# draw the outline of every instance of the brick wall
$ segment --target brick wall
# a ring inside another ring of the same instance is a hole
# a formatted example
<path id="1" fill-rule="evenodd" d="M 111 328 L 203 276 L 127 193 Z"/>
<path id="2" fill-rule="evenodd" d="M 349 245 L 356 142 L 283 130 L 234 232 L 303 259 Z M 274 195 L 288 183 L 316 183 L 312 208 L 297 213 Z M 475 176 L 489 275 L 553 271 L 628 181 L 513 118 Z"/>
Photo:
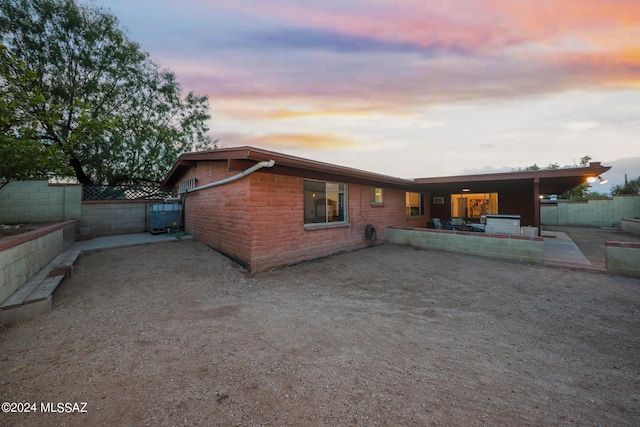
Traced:
<path id="1" fill-rule="evenodd" d="M 620 222 L 622 218 L 636 218 L 640 217 L 640 195 L 621 195 L 615 196 L 611 199 L 597 199 L 584 202 L 560 202 L 556 204 L 541 204 L 541 222 L 543 225 L 556 226 L 576 226 L 605 227 L 620 226 Z"/>
<path id="2" fill-rule="evenodd" d="M 78 185 L 66 184 L 49 184 L 47 180 L 29 180 L 27 181 L 12 181 L 0 189 L 0 223 L 28 222 L 35 223 L 52 222 L 81 218 L 81 207 L 82 187 Z"/>
<path id="3" fill-rule="evenodd" d="M 231 183 L 195 192 L 189 193 L 184 200 L 183 208 L 185 212 L 185 230 L 204 243 L 235 258 L 248 265 L 250 261 L 251 237 L 251 219 L 249 177 Z M 196 177 L 196 186 L 200 186 L 235 175 L 239 172 L 227 170 L 226 162 L 198 162 L 196 167 L 192 168 L 186 173 L 181 182 Z"/>
<path id="4" fill-rule="evenodd" d="M 356 184 L 347 184 L 348 216 L 347 224 L 336 223 L 304 225 L 303 192 L 304 179 L 300 177 L 291 177 L 262 173 L 258 173 L 251 177 L 251 190 L 255 225 L 252 243 L 252 251 L 251 264 L 252 270 L 259 271 L 329 255 L 338 252 L 359 249 L 371 244 L 364 239 L 365 226 L 370 223 L 376 230 L 379 244 L 386 241 L 386 227 L 390 225 L 401 226 L 426 225 L 426 217 L 408 219 L 405 215 L 405 192 L 401 190 L 383 189 L 384 205 L 371 205 L 370 200 L 370 187 Z"/>
<path id="5" fill-rule="evenodd" d="M 347 184 L 348 223 L 304 225 L 304 178 L 280 175 L 266 170 L 261 170 L 235 182 L 187 194 L 185 202 L 186 230 L 204 243 L 244 262 L 252 272 L 256 272 L 333 254 L 337 252 L 358 249 L 370 244 L 363 238 L 366 224 L 370 223 L 377 229 L 378 243 L 386 240 L 386 227 L 391 225 L 400 227 L 426 226 L 427 216 L 410 219 L 405 218 L 405 192 L 401 190 L 383 189 L 384 205 L 370 205 L 370 187 L 354 184 Z M 228 171 L 224 162 L 201 162 L 183 177 L 182 181 L 196 177 L 198 186 L 234 175 L 238 171 Z"/>

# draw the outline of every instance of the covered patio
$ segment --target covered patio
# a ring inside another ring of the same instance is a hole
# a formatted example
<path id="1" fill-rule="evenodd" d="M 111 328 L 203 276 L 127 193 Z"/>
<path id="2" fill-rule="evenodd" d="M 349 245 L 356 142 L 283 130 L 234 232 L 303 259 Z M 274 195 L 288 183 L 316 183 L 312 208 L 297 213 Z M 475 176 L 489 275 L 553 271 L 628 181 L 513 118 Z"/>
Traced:
<path id="1" fill-rule="evenodd" d="M 429 195 L 428 210 L 432 218 L 448 219 L 454 217 L 461 217 L 471 221 L 479 221 L 482 215 L 491 214 L 509 214 L 520 215 L 520 225 L 541 228 L 540 215 L 540 200 L 542 195 L 560 194 L 588 181 L 597 182 L 600 176 L 611 168 L 607 166 L 602 166 L 600 162 L 591 162 L 589 166 L 572 168 L 501 173 L 454 176 L 415 179 L 415 187 L 421 192 Z"/>

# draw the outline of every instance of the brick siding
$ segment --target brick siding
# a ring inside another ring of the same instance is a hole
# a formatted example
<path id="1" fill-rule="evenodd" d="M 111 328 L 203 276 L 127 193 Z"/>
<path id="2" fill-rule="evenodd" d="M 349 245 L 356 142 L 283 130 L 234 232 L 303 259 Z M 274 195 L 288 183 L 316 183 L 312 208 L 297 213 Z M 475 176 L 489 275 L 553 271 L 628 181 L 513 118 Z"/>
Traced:
<path id="1" fill-rule="evenodd" d="M 387 226 L 406 227 L 426 227 L 427 216 L 408 219 L 405 215 L 405 190 L 383 189 L 384 205 L 371 205 L 370 200 L 370 187 L 356 184 L 347 184 L 348 220 L 346 224 L 322 224 L 304 228 L 304 178 L 276 174 L 269 171 L 261 170 L 237 181 L 188 194 L 185 201 L 186 230 L 204 243 L 242 261 L 253 273 L 341 252 L 365 247 L 371 244 L 363 238 L 366 224 L 370 223 L 376 228 L 379 243 L 386 241 L 386 231 Z M 224 162 L 201 162 L 186 173 L 182 181 L 195 177 L 199 186 L 234 175 L 238 171 L 228 171 Z"/>

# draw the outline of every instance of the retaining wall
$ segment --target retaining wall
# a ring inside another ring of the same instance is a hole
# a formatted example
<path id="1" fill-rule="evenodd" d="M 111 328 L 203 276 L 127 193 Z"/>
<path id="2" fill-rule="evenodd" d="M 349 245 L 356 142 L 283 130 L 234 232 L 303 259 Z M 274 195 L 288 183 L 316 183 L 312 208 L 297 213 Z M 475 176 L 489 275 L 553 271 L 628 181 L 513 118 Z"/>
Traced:
<path id="1" fill-rule="evenodd" d="M 635 235 L 640 236 L 640 219 L 630 219 L 625 218 L 621 219 L 621 231 L 630 233 Z"/>
<path id="2" fill-rule="evenodd" d="M 438 230 L 422 228 L 398 228 L 388 227 L 386 233 L 388 242 L 413 246 L 418 248 L 439 250 L 462 253 L 500 259 L 531 263 L 544 263 L 544 248 L 543 237 L 528 237 L 446 230 Z"/>
<path id="3" fill-rule="evenodd" d="M 621 223 L 621 218 L 640 218 L 640 195 L 619 195 L 609 199 L 596 199 L 583 202 L 569 202 L 547 203 L 541 204 L 540 210 L 541 214 L 541 224 L 551 226 L 577 226 L 600 227 L 619 227 Z"/>
<path id="4" fill-rule="evenodd" d="M 636 242 L 618 242 L 606 241 L 606 260 L 607 270 L 612 273 L 628 276 L 640 278 L 640 243 Z"/>
<path id="5" fill-rule="evenodd" d="M 2 271 L 0 275 L 0 302 L 7 298 L 55 257 L 74 243 L 78 220 L 72 220 L 40 228 L 32 231 L 0 240 L 0 267 Z"/>
<path id="6" fill-rule="evenodd" d="M 29 180 L 27 181 L 11 181 L 0 189 L 0 223 L 37 223 L 54 222 L 75 219 L 79 219 L 81 215 L 82 186 L 73 184 L 49 184 L 47 180 Z"/>

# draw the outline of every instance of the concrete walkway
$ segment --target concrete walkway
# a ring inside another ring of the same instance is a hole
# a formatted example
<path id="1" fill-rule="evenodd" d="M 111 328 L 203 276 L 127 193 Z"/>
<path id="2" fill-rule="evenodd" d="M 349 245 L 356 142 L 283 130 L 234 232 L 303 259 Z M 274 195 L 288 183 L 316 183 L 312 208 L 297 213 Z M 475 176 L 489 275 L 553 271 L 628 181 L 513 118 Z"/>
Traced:
<path id="1" fill-rule="evenodd" d="M 76 243 L 83 243 L 83 250 L 88 251 L 112 248 L 116 247 L 129 246 L 152 243 L 163 242 L 176 241 L 184 239 L 192 239 L 194 236 L 184 235 L 153 234 L 146 232 L 144 233 L 127 234 L 99 237 L 81 242 Z"/>
<path id="2" fill-rule="evenodd" d="M 595 271 L 606 271 L 602 269 L 595 267 L 585 256 L 571 238 L 565 232 L 551 231 L 542 231 L 540 236 L 544 238 L 544 264 L 548 266 L 561 267 L 577 268 Z"/>

